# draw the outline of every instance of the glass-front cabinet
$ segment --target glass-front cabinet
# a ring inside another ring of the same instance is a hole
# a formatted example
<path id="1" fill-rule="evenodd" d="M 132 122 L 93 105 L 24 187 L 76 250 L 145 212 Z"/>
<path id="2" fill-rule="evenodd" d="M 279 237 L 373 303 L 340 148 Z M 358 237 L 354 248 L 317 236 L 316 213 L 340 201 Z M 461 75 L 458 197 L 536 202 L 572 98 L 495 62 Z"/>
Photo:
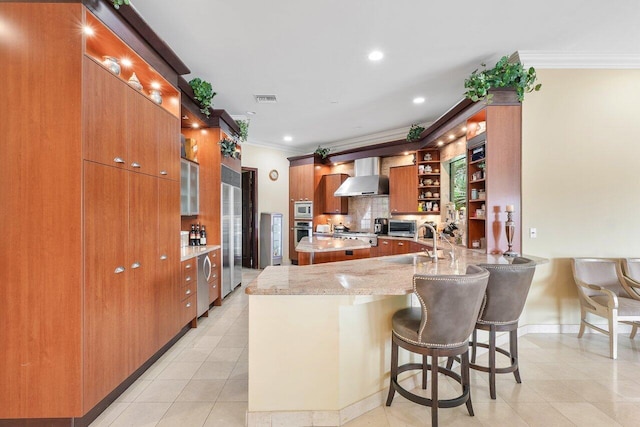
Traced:
<path id="1" fill-rule="evenodd" d="M 199 212 L 199 165 L 185 159 L 181 159 L 181 216 L 188 216 L 197 215 Z"/>

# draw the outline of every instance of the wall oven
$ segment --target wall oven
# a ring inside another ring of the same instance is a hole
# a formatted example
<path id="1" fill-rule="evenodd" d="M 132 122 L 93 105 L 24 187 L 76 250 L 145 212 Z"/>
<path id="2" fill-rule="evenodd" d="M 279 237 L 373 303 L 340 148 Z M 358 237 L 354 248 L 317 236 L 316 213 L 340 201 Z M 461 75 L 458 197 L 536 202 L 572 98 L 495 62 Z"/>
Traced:
<path id="1" fill-rule="evenodd" d="M 302 219 L 300 220 L 309 219 L 309 220 L 313 219 L 313 202 L 309 201 L 299 201 L 294 203 L 294 219 Z"/>
<path id="2" fill-rule="evenodd" d="M 305 237 L 312 237 L 313 230 L 312 221 L 294 221 L 293 231 L 295 234 L 295 242 L 296 244 Z"/>

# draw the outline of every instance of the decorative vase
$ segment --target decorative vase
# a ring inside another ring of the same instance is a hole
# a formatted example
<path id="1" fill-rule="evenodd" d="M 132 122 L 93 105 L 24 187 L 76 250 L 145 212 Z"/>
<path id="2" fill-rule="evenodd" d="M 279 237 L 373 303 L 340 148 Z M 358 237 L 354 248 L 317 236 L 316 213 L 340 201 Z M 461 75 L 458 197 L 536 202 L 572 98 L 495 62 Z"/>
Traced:
<path id="1" fill-rule="evenodd" d="M 159 90 L 155 90 L 155 89 L 150 91 L 150 97 L 153 101 L 159 105 L 162 104 L 162 94 Z"/>
<path id="2" fill-rule="evenodd" d="M 120 75 L 121 67 L 119 63 L 118 59 L 110 56 L 103 56 L 103 65 L 105 65 L 110 71 L 116 75 Z"/>
<path id="3" fill-rule="evenodd" d="M 143 87 L 140 82 L 135 73 L 134 71 L 128 81 L 128 84 L 134 88 L 138 90 L 142 90 L 144 88 Z"/>

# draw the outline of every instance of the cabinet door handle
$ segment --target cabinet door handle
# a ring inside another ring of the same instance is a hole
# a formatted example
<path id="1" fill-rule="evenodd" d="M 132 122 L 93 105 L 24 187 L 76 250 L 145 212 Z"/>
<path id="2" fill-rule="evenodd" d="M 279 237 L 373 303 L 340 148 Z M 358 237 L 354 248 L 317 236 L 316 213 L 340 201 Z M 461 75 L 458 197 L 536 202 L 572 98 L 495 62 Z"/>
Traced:
<path id="1" fill-rule="evenodd" d="M 125 271 L 125 267 L 121 266 L 119 266 L 115 268 L 114 273 L 117 274 L 121 273 Z"/>
<path id="2" fill-rule="evenodd" d="M 192 304 L 190 303 L 192 302 L 188 302 L 186 305 L 186 308 L 190 308 Z"/>
<path id="3" fill-rule="evenodd" d="M 217 284 L 213 284 L 212 287 L 214 290 L 217 286 Z"/>
<path id="4" fill-rule="evenodd" d="M 403 246 L 404 244 L 405 243 L 399 242 L 398 241 L 398 246 Z"/>
<path id="5" fill-rule="evenodd" d="M 214 258 L 217 257 L 217 253 L 215 251 L 212 255 Z"/>
<path id="6" fill-rule="evenodd" d="M 212 268 L 216 268 L 217 266 L 217 264 L 213 263 L 212 266 Z"/>
<path id="7" fill-rule="evenodd" d="M 388 242 L 386 241 L 381 242 L 385 245 L 388 245 Z"/>
<path id="8" fill-rule="evenodd" d="M 185 264 L 185 269 L 189 269 L 193 267 L 192 266 L 191 264 L 187 264 L 186 266 Z"/>
<path id="9" fill-rule="evenodd" d="M 187 289 L 185 293 L 186 295 L 190 295 L 191 294 L 191 290 L 189 289 Z"/>
<path id="10" fill-rule="evenodd" d="M 166 260 L 168 258 L 167 255 L 164 254 L 160 256 L 160 260 Z"/>
<path id="11" fill-rule="evenodd" d="M 160 171 L 161 176 L 162 175 L 166 175 L 168 174 L 166 170 L 161 170 L 163 171 Z"/>
<path id="12" fill-rule="evenodd" d="M 191 281 L 191 277 L 189 276 L 188 275 L 185 279 L 185 282 L 189 282 Z"/>
<path id="13" fill-rule="evenodd" d="M 212 276 L 213 278 L 217 278 L 217 274 L 215 272 Z"/>
<path id="14" fill-rule="evenodd" d="M 140 267 L 141 266 L 140 263 L 136 262 L 134 262 L 131 267 L 132 269 L 136 269 Z"/>
<path id="15" fill-rule="evenodd" d="M 130 165 L 134 168 L 139 168 L 141 167 L 139 163 L 135 162 L 134 162 Z"/>
<path id="16" fill-rule="evenodd" d="M 116 157 L 112 160 L 116 163 L 125 163 L 125 161 L 120 157 Z"/>

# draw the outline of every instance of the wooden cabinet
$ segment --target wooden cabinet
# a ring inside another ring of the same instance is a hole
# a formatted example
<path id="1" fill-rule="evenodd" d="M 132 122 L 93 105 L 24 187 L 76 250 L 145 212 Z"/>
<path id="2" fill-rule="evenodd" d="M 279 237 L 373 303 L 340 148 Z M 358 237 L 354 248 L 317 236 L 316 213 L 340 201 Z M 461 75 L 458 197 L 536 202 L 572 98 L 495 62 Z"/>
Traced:
<path id="1" fill-rule="evenodd" d="M 307 164 L 303 165 L 290 167 L 289 174 L 289 190 L 291 202 L 300 201 L 314 201 L 314 164 Z"/>
<path id="2" fill-rule="evenodd" d="M 221 266 L 220 251 L 221 250 L 217 249 L 210 253 L 211 265 L 211 269 L 212 269 L 210 277 L 208 281 L 209 293 L 209 304 L 221 305 L 221 301 L 220 270 Z"/>
<path id="3" fill-rule="evenodd" d="M 514 220 L 516 228 L 513 243 L 513 251 L 521 252 L 521 122 L 521 104 L 518 102 L 514 91 L 500 91 L 499 96 L 494 96 L 494 102 L 486 106 L 468 118 L 467 122 L 468 186 L 467 196 L 468 228 L 467 241 L 468 247 L 480 246 L 489 253 L 503 253 L 507 248 L 505 230 L 506 214 L 505 210 L 507 205 L 514 205 L 515 209 Z"/>
<path id="4" fill-rule="evenodd" d="M 348 214 L 348 197 L 335 197 L 334 194 L 338 188 L 349 176 L 345 174 L 329 174 L 322 177 L 321 185 L 324 195 L 322 209 L 323 214 Z"/>
<path id="5" fill-rule="evenodd" d="M 158 152 L 158 166 L 159 176 L 174 181 L 179 181 L 181 177 L 180 165 L 180 140 L 173 137 L 180 134 L 180 122 L 172 118 L 171 114 L 158 108 L 154 109 L 156 117 L 154 121 L 157 125 L 157 134 L 158 142 L 157 146 Z"/>
<path id="6" fill-rule="evenodd" d="M 410 166 L 391 167 L 389 173 L 389 206 L 391 215 L 398 214 L 415 213 L 417 211 L 418 189 L 418 179 L 417 170 L 415 165 L 408 165 Z"/>
<path id="7" fill-rule="evenodd" d="M 185 325 L 195 320 L 197 316 L 197 278 L 198 274 L 197 269 L 197 258 L 195 257 L 181 262 L 181 283 L 179 295 L 180 300 L 179 309 L 179 319 L 180 325 Z"/>
<path id="8" fill-rule="evenodd" d="M 418 168 L 418 202 L 417 200 L 418 211 L 424 214 L 439 214 L 441 209 L 441 204 L 440 181 L 441 176 L 440 171 L 440 154 L 438 149 L 426 149 L 416 151 L 416 156 Z"/>
<path id="9" fill-rule="evenodd" d="M 199 165 L 185 159 L 181 159 L 180 164 L 180 180 L 181 184 L 180 191 L 180 213 L 184 216 L 191 216 L 198 215 L 199 211 L 199 188 L 200 184 L 199 171 Z"/>
<path id="10" fill-rule="evenodd" d="M 391 255 L 406 254 L 411 252 L 415 252 L 414 248 L 411 244 L 415 243 L 408 240 L 404 240 L 385 238 L 378 238 L 378 242 L 377 251 L 375 251 L 375 256 L 384 256 Z"/>
<path id="11" fill-rule="evenodd" d="M 0 203 L 3 207 L 2 235 L 12 245 L 0 245 L 4 274 L 0 291 L 6 321 L 2 339 L 4 349 L 0 371 L 0 419 L 56 418 L 56 424 L 75 425 L 73 420 L 84 416 L 179 332 L 177 288 L 179 265 L 179 214 L 177 178 L 159 173 L 160 152 L 167 148 L 166 160 L 173 148 L 160 147 L 166 141 L 178 141 L 179 114 L 170 97 L 177 97 L 179 92 L 106 28 L 82 3 L 1 2 L 0 11 L 4 24 L 20 30 L 20 36 L 0 44 L 4 77 L 8 84 L 7 99 L 28 99 L 29 103 L 13 103 L 0 114 L 0 126 L 8 140 L 25 142 L 7 145 L 0 159 L 0 176 L 2 183 L 13 183 L 0 193 Z M 116 76 L 100 64 L 102 53 L 97 50 L 104 41 L 117 57 L 129 56 L 146 89 L 152 78 L 161 83 L 167 102 L 161 107 L 125 83 L 131 74 Z M 96 31 L 91 37 L 78 30 L 87 23 Z M 34 263 L 33 251 L 46 254 Z M 108 8 L 100 8 L 96 13 L 114 13 Z M 174 319 L 165 324 L 161 315 Z M 38 233 L 24 232 L 37 227 Z"/>

